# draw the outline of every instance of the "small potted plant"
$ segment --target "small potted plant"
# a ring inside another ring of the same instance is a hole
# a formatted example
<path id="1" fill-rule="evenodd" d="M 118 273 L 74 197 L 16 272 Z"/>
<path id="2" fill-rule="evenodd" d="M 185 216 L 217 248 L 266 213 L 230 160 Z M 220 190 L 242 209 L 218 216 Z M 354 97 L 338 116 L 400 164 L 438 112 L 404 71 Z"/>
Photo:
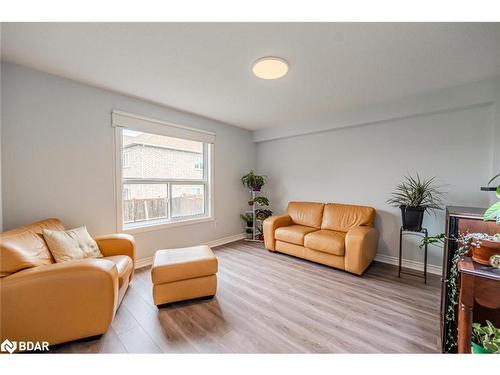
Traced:
<path id="1" fill-rule="evenodd" d="M 257 192 L 261 190 L 262 186 L 266 183 L 267 179 L 267 176 L 255 175 L 252 169 L 248 174 L 244 175 L 241 179 L 242 184 L 248 188 L 249 189 Z"/>
<path id="2" fill-rule="evenodd" d="M 421 179 L 417 173 L 416 177 L 410 176 L 405 176 L 402 182 L 396 186 L 395 190 L 387 203 L 395 207 L 399 207 L 401 210 L 403 229 L 411 231 L 421 231 L 424 213 L 428 210 L 442 209 L 442 197 L 444 193 L 435 183 L 435 177 L 428 179 Z"/>
<path id="3" fill-rule="evenodd" d="M 253 229 L 251 228 L 246 228 L 245 233 L 246 231 L 246 238 L 248 239 L 252 239 L 253 235 Z"/>
<path id="4" fill-rule="evenodd" d="M 257 219 L 262 221 L 271 216 L 272 216 L 272 211 L 268 209 L 259 209 L 257 210 L 256 211 L 256 217 Z"/>
<path id="5" fill-rule="evenodd" d="M 260 206 L 269 206 L 269 202 L 268 198 L 267 198 L 263 196 L 257 196 L 259 197 L 254 197 L 256 198 L 252 201 L 256 204 Z"/>
<path id="6" fill-rule="evenodd" d="M 245 214 L 240 214 L 240 218 L 245 222 L 247 228 L 252 228 L 253 226 L 253 217 L 251 213 L 247 213 Z"/>
<path id="7" fill-rule="evenodd" d="M 486 325 L 482 326 L 478 323 L 473 323 L 472 330 L 473 335 L 473 339 L 471 345 L 471 349 L 472 353 L 477 354 L 500 354 L 500 329 L 495 327 L 490 321 L 486 320 Z"/>

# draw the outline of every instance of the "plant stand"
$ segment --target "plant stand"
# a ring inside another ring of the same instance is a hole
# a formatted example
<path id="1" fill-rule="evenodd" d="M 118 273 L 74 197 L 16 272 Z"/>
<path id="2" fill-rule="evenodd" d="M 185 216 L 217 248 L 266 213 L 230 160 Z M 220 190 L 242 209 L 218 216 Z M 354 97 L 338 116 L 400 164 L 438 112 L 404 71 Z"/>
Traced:
<path id="1" fill-rule="evenodd" d="M 256 237 L 257 233 L 256 234 L 257 230 L 260 230 L 257 224 L 256 210 L 256 206 L 255 199 L 261 191 L 257 191 L 251 190 L 251 198 L 253 203 L 252 205 L 252 209 L 251 213 L 253 218 L 252 237 L 253 238 L 247 239 L 246 240 L 246 241 L 255 242 L 264 242 Z"/>
<path id="2" fill-rule="evenodd" d="M 405 273 L 402 268 L 402 238 L 404 233 L 423 233 L 425 237 L 428 237 L 428 232 L 427 228 L 423 228 L 419 231 L 409 230 L 405 230 L 402 225 L 400 228 L 399 243 L 399 249 L 398 272 L 398 277 L 400 278 L 402 273 Z M 413 275 L 411 276 L 424 277 L 424 282 L 426 285 L 427 273 L 427 263 L 428 247 L 427 242 L 424 247 L 424 265 L 423 276 L 417 275 L 413 273 L 406 273 Z"/>

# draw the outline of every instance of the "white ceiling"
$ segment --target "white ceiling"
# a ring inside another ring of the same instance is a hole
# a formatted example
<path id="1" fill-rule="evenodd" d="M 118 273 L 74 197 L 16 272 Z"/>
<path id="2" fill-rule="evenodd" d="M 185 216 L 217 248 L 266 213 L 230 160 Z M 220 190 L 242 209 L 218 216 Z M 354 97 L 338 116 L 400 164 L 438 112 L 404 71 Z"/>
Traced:
<path id="1" fill-rule="evenodd" d="M 216 119 L 248 129 L 259 129 L 283 125 L 298 119 L 305 120 L 319 113 L 349 110 L 371 104 L 500 75 L 500 24 L 430 23 L 329 23 L 103 23 L 3 23 L 2 28 L 2 59 L 100 87 L 110 89 Z M 251 66 L 254 60 L 265 55 L 279 56 L 289 61 L 290 71 L 283 79 L 272 81 L 261 80 L 252 75 Z"/>

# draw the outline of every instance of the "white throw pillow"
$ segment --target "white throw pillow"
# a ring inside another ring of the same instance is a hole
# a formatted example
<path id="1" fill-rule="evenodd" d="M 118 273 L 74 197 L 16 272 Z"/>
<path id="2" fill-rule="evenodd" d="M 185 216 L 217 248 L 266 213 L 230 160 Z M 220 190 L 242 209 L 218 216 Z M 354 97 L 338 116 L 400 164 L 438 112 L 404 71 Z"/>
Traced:
<path id="1" fill-rule="evenodd" d="M 88 232 L 86 226 L 76 228 L 64 231 L 52 230 L 44 229 L 42 234 L 54 259 L 58 262 L 62 262 L 87 258 L 97 258 L 103 256 L 100 251 L 95 241 Z"/>

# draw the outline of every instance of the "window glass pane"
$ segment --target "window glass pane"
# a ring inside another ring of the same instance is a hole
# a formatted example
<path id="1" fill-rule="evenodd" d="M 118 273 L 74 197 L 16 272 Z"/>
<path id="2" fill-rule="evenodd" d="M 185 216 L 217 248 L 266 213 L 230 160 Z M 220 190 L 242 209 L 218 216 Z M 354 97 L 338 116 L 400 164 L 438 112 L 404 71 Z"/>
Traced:
<path id="1" fill-rule="evenodd" d="M 199 142 L 129 130 L 125 129 L 123 132 L 123 155 L 122 160 L 124 161 L 123 178 L 153 178 L 203 180 L 203 143 Z"/>
<path id="2" fill-rule="evenodd" d="M 186 185 L 172 184 L 172 217 L 178 217 L 200 215 L 205 213 L 204 191 L 205 187 L 204 185 Z"/>
<path id="3" fill-rule="evenodd" d="M 125 224 L 128 224 L 138 222 L 146 222 L 152 220 L 164 219 L 168 217 L 168 184 L 125 184 L 123 186 L 123 219 Z"/>

